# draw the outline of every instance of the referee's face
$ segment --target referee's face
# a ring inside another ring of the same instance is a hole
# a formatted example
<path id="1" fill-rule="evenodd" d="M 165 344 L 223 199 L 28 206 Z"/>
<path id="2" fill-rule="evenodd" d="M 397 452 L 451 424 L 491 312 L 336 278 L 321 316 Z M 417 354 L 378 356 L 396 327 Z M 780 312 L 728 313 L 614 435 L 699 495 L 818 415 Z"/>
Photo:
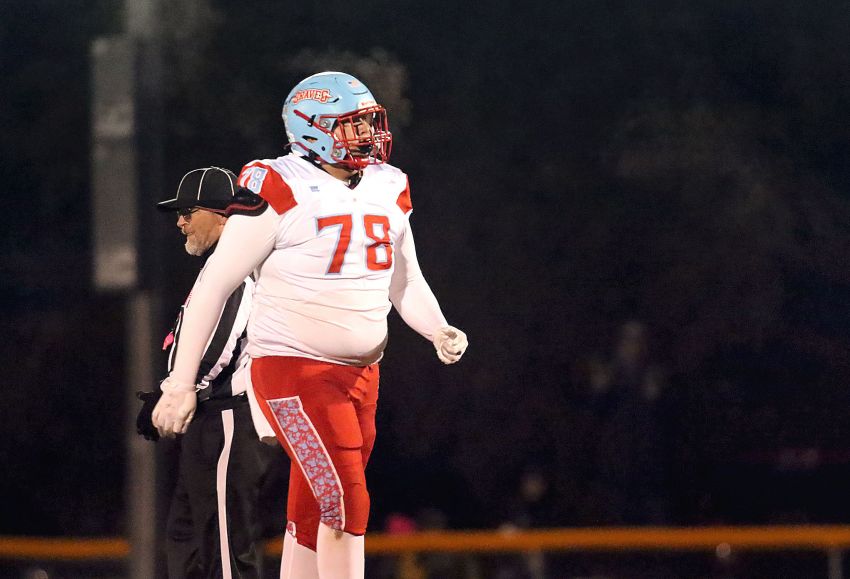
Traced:
<path id="1" fill-rule="evenodd" d="M 214 212 L 201 208 L 197 208 L 191 214 L 178 216 L 177 226 L 186 237 L 185 249 L 190 255 L 201 256 L 213 245 L 218 241 L 227 218 Z"/>

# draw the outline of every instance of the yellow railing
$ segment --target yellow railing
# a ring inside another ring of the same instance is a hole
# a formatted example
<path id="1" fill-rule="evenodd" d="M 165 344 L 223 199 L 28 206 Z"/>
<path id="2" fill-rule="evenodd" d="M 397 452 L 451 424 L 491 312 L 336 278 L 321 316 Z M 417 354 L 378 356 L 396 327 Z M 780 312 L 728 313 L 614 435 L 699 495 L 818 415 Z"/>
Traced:
<path id="1" fill-rule="evenodd" d="M 787 549 L 832 552 L 850 550 L 850 526 L 765 526 L 761 527 L 661 527 L 554 529 L 507 532 L 495 531 L 457 531 L 423 532 L 401 535 L 374 533 L 367 534 L 366 549 L 369 555 L 388 555 L 409 552 L 484 552 L 499 553 L 537 550 L 552 551 L 687 551 L 713 550 L 720 546 L 738 550 L 762 551 Z M 128 556 L 131 548 L 126 540 L 119 538 L 36 538 L 0 536 L 0 559 L 75 560 L 118 560 Z M 280 538 L 267 541 L 265 549 L 269 557 L 281 554 Z"/>
<path id="2" fill-rule="evenodd" d="M 129 555 L 130 549 L 129 544 L 126 540 L 117 538 L 37 538 L 0 536 L 0 558 L 11 559 L 27 559 L 69 561 L 122 559 Z"/>

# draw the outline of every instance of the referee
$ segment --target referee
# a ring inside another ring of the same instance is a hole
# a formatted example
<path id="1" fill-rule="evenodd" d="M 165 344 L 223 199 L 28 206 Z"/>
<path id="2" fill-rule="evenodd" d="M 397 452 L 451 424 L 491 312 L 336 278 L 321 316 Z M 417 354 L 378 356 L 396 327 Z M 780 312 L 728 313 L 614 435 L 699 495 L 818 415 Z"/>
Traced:
<path id="1" fill-rule="evenodd" d="M 178 439 L 179 451 L 177 483 L 168 514 L 166 546 L 169 579 L 230 578 L 261 578 L 262 547 L 261 540 L 262 526 L 258 510 L 258 498 L 262 480 L 271 460 L 270 448 L 260 442 L 252 418 L 247 392 L 250 376 L 244 347 L 247 339 L 246 329 L 255 281 L 249 276 L 228 298 L 213 336 L 206 349 L 196 378 L 197 410 L 185 434 Z M 174 198 L 158 203 L 159 210 L 177 212 L 177 226 L 186 238 L 185 249 L 189 254 L 205 258 L 212 254 L 229 215 L 264 210 L 264 202 L 258 197 L 244 197 L 244 192 L 237 195 L 236 176 L 225 168 L 209 167 L 192 170 L 184 175 Z M 153 393 L 140 394 L 144 404 L 138 419 L 139 433 L 154 440 L 160 438 L 149 417 L 161 394 L 158 389 Z M 180 331 L 184 312 L 192 295 L 190 291 L 163 346 L 168 352 L 167 372 L 170 373 L 180 341 Z M 203 267 L 197 279 L 203 276 Z"/>

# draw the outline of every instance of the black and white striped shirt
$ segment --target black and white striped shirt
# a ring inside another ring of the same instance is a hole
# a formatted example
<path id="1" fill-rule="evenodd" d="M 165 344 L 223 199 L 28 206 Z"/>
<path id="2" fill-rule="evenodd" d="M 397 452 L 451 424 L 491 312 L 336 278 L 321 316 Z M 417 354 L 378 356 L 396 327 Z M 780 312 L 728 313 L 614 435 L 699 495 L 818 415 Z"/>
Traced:
<path id="1" fill-rule="evenodd" d="M 247 341 L 247 326 L 254 289 L 254 280 L 249 276 L 227 299 L 214 332 L 208 343 L 201 361 L 196 379 L 199 403 L 210 399 L 224 399 L 244 393 L 246 381 L 240 380 L 235 382 L 231 379 L 246 355 L 245 348 Z M 170 348 L 167 364 L 168 374 L 173 370 L 173 366 L 180 340 L 180 332 L 185 310 L 192 296 L 191 291 L 179 312 L 172 331 L 167 338 L 163 349 Z M 195 281 L 196 286 L 204 272 L 204 265 Z"/>

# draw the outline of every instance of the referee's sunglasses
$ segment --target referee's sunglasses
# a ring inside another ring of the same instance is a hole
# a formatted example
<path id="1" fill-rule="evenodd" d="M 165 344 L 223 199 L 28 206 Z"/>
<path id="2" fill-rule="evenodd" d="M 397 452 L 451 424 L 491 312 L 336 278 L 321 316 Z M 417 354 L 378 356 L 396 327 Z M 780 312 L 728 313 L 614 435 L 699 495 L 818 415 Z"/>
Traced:
<path id="1" fill-rule="evenodd" d="M 184 208 L 177 211 L 178 216 L 183 218 L 187 222 L 191 221 L 192 215 L 196 212 L 202 209 L 207 211 L 221 215 L 227 215 L 226 211 L 220 210 L 201 207 L 193 207 L 189 208 Z"/>
<path id="2" fill-rule="evenodd" d="M 192 215 L 200 209 L 200 207 L 195 207 L 191 208 L 184 208 L 177 211 L 178 216 L 183 218 L 187 222 L 191 220 Z"/>

